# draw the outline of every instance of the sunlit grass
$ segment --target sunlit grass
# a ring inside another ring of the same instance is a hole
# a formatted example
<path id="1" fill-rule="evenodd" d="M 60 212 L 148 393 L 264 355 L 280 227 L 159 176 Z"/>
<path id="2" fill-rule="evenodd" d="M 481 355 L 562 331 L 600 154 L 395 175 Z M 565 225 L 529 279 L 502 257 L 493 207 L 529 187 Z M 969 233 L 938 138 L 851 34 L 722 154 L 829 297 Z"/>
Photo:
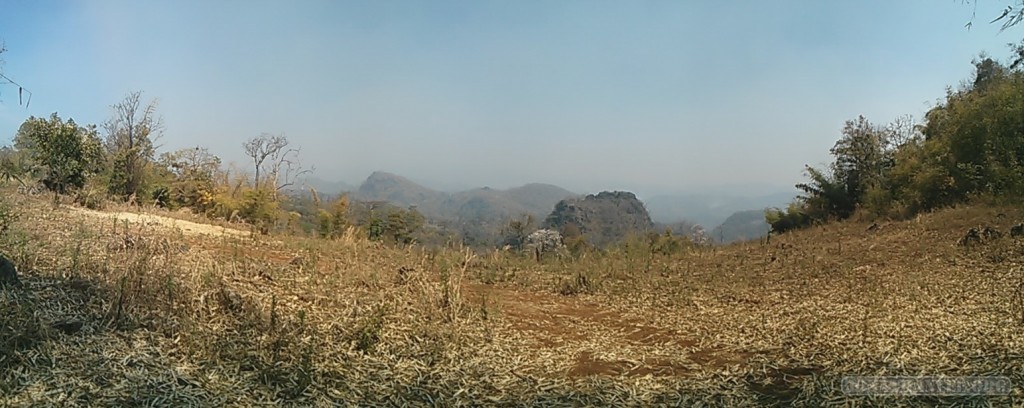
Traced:
<path id="1" fill-rule="evenodd" d="M 383 405 L 691 405 L 696 399 L 715 405 L 935 405 L 952 399 L 873 399 L 843 396 L 838 384 L 844 375 L 1003 375 L 1020 385 L 1024 379 L 1024 333 L 1021 329 L 1024 245 L 1007 237 L 972 249 L 952 245 L 967 228 L 986 223 L 1005 231 L 1023 215 L 1010 208 L 977 207 L 942 211 L 868 230 L 868 223 L 847 222 L 720 248 L 687 248 L 666 256 L 637 243 L 605 251 L 548 254 L 540 259 L 503 251 L 476 253 L 460 247 L 433 249 L 391 247 L 368 241 L 354 229 L 335 240 L 280 236 L 199 235 L 160 225 L 134 224 L 53 207 L 46 201 L 8 193 L 8 200 L 20 215 L 3 237 L 3 252 L 20 267 L 25 288 L 0 288 L 0 405 L 124 406 Z M 956 399 L 967 404 L 1009 404 L 1005 399 Z"/>

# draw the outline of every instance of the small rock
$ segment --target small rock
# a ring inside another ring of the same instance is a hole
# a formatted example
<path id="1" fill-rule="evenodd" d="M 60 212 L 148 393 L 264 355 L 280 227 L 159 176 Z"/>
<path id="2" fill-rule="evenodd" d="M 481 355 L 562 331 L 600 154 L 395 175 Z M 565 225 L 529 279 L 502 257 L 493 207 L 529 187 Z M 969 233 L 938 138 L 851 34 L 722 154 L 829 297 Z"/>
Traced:
<path id="1" fill-rule="evenodd" d="M 1015 238 L 1017 237 L 1024 236 L 1024 223 L 1019 223 L 1010 228 L 1010 236 Z"/>
<path id="2" fill-rule="evenodd" d="M 4 256 L 0 255 L 0 286 L 12 285 L 13 286 L 21 286 L 21 283 L 17 275 L 17 270 L 14 264 Z"/>
<path id="3" fill-rule="evenodd" d="M 83 325 L 83 321 L 62 321 L 51 324 L 51 326 L 56 329 L 68 335 L 76 333 L 82 329 Z"/>
<path id="4" fill-rule="evenodd" d="M 991 227 L 984 227 L 981 231 L 981 237 L 987 240 L 999 239 L 1002 235 L 1002 233 L 996 229 Z"/>
<path id="5" fill-rule="evenodd" d="M 970 228 L 964 236 L 957 241 L 957 245 L 964 246 L 980 243 L 981 239 L 981 233 L 978 228 Z"/>

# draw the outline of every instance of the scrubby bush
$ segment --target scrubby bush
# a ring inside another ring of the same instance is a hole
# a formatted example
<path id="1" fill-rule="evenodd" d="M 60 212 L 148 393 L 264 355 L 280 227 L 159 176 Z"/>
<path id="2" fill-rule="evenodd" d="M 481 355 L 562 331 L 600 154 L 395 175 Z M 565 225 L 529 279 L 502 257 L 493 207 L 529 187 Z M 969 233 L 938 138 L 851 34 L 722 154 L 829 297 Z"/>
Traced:
<path id="1" fill-rule="evenodd" d="M 263 188 L 256 190 L 249 190 L 243 193 L 243 197 L 239 209 L 239 216 L 243 219 L 255 226 L 265 233 L 273 226 L 278 214 L 278 204 L 273 198 L 271 193 Z"/>
<path id="2" fill-rule="evenodd" d="M 804 209 L 799 203 L 795 202 L 790 204 L 786 210 L 782 210 L 775 208 L 768 209 L 765 213 L 766 220 L 771 226 L 771 232 L 780 233 L 809 226 L 814 221 L 811 217 L 807 215 Z"/>
<path id="3" fill-rule="evenodd" d="M 318 209 L 318 231 L 320 236 L 324 238 L 337 238 L 343 235 L 350 223 L 349 209 L 350 203 L 347 195 L 343 195 L 332 202 L 330 210 Z"/>
<path id="4" fill-rule="evenodd" d="M 101 210 L 105 208 L 108 200 L 108 196 L 104 184 L 90 181 L 75 193 L 74 200 L 75 204 L 79 205 L 86 208 L 96 210 Z"/>
<path id="5" fill-rule="evenodd" d="M 650 247 L 651 254 L 669 255 L 668 256 L 681 253 L 685 250 L 693 247 L 693 242 L 689 237 L 673 235 L 671 231 L 667 229 L 662 235 L 654 232 L 649 233 L 647 237 Z"/>

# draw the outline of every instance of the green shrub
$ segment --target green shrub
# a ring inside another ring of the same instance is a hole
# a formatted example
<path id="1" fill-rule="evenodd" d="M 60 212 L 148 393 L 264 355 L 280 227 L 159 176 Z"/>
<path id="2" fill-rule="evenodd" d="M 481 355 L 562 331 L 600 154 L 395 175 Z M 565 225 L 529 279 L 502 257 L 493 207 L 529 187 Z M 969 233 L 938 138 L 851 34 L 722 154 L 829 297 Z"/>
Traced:
<path id="1" fill-rule="evenodd" d="M 811 225 L 814 220 L 810 217 L 806 213 L 800 204 L 795 202 L 790 204 L 785 211 L 775 208 L 768 209 L 765 213 L 765 219 L 767 223 L 771 225 L 771 232 L 776 233 L 783 233 L 788 231 L 807 227 Z"/>
<path id="2" fill-rule="evenodd" d="M 244 192 L 239 211 L 239 216 L 266 233 L 274 223 L 277 218 L 278 210 L 278 204 L 269 191 L 261 189 L 259 190 L 251 190 Z"/>

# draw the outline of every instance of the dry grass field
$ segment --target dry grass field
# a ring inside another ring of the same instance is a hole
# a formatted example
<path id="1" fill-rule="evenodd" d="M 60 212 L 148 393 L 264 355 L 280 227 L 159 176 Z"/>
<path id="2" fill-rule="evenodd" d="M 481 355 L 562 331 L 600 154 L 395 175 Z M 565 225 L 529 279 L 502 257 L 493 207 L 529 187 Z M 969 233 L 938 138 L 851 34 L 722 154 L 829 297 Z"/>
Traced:
<path id="1" fill-rule="evenodd" d="M 1023 404 L 1024 364 L 1024 243 L 1007 236 L 969 248 L 953 245 L 969 227 L 986 224 L 1007 232 L 1024 214 L 1012 208 L 972 207 L 946 210 L 869 229 L 867 223 L 843 222 L 754 242 L 697 250 L 673 256 L 653 255 L 640 245 L 598 254 L 552 256 L 541 261 L 504 252 L 476 253 L 460 248 L 433 250 L 392 248 L 364 240 L 355 231 L 335 241 L 279 236 L 270 238 L 199 226 L 154 215 L 132 216 L 53 207 L 48 201 L 7 192 L 4 197 L 21 215 L 2 237 L 0 250 L 19 266 L 23 287 L 0 288 L 0 406 L 766 406 L 1002 406 Z M 1001 375 L 1013 380 L 1013 395 L 1002 397 L 863 397 L 843 395 L 839 382 L 846 375 Z"/>

